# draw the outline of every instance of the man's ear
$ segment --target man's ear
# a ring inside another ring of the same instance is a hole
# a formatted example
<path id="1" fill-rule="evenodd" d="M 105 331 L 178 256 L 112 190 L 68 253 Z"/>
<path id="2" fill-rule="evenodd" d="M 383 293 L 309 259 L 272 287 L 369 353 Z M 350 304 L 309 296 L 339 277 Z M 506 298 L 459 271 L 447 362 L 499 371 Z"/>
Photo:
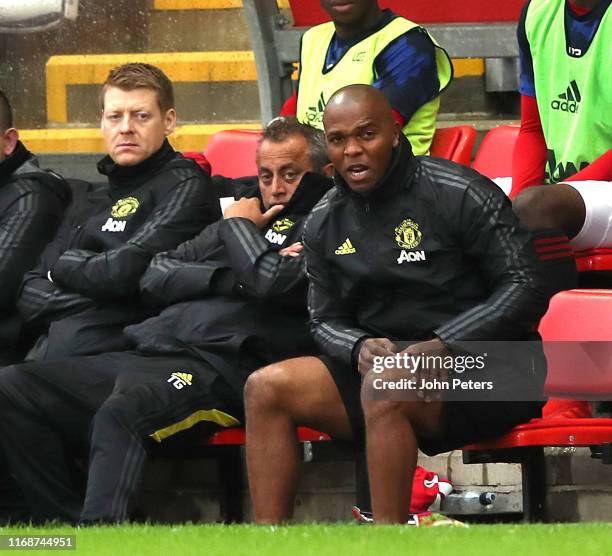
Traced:
<path id="1" fill-rule="evenodd" d="M 4 139 L 4 143 L 3 154 L 7 156 L 11 155 L 14 151 L 19 140 L 19 136 L 18 132 L 16 128 L 10 128 L 5 131 L 3 135 Z"/>
<path id="2" fill-rule="evenodd" d="M 333 164 L 330 161 L 329 163 L 325 165 L 322 169 L 322 174 L 327 177 L 329 178 L 333 177 L 335 169 Z"/>
<path id="3" fill-rule="evenodd" d="M 402 132 L 400 125 L 396 120 L 394 123 L 394 131 L 393 146 L 394 148 L 398 146 L 399 144 L 400 136 Z"/>
<path id="4" fill-rule="evenodd" d="M 174 130 L 176 126 L 177 121 L 176 112 L 174 108 L 170 108 L 166 113 L 164 117 L 165 125 L 165 135 L 167 136 L 171 134 Z"/>

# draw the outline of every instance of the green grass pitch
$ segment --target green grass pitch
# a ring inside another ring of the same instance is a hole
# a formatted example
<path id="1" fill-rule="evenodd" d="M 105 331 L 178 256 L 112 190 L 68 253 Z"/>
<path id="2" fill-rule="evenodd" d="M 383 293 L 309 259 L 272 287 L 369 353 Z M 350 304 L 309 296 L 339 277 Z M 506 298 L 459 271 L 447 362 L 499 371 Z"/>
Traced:
<path id="1" fill-rule="evenodd" d="M 411 527 L 380 527 L 349 525 L 300 525 L 275 527 L 247 525 L 178 525 L 174 526 L 130 525 L 77 529 L 66 527 L 26 528 L 1 528 L 0 535 L 76 535 L 76 550 L 8 550 L 1 553 L 38 554 L 48 553 L 72 555 L 161 556 L 202 555 L 211 556 L 296 555 L 331 556 L 388 556 L 394 554 L 422 556 L 507 556 L 584 556 L 591 555 L 604 556 L 612 554 L 612 524 L 591 524 L 511 525 L 472 525 L 469 529 L 442 527 L 417 528 Z"/>

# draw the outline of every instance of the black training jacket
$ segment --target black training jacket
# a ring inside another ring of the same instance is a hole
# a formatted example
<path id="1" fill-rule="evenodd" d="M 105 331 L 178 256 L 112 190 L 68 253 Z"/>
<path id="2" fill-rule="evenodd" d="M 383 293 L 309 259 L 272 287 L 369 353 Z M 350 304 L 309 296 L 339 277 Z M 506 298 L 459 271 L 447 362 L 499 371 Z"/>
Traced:
<path id="1" fill-rule="evenodd" d="M 511 340 L 526 339 L 547 308 L 547 299 L 537 276 L 537 259 L 532 249 L 529 232 L 519 228 L 509 201 L 499 188 L 475 171 L 442 159 L 412 156 L 408 142 L 402 139 L 381 186 L 367 199 L 354 194 L 339 175 L 335 176 L 336 185 L 314 209 L 306 225 L 304 240 L 310 286 L 308 299 L 312 330 L 317 343 L 324 352 L 347 365 L 351 365 L 354 347 L 363 337 L 385 337 L 395 340 L 422 340 L 436 335 L 450 347 L 457 341 Z"/>
<path id="2" fill-rule="evenodd" d="M 278 255 L 279 250 L 301 240 L 304 222 L 309 212 L 331 185 L 331 180 L 309 172 L 305 175 L 288 205 L 265 229 L 259 230 L 249 219 L 233 218 L 222 220 L 210 226 L 194 239 L 183 244 L 177 250 L 156 255 L 141 281 L 143 296 L 160 305 L 169 305 L 160 315 L 125 329 L 126 335 L 144 352 L 163 353 L 187 351 L 204 358 L 226 377 L 239 394 L 246 378 L 246 370 L 242 374 L 236 369 L 261 365 L 289 357 L 313 352 L 314 346 L 307 327 L 306 294 L 306 279 L 304 257 L 285 257 Z M 237 197 L 258 196 L 259 188 L 255 184 L 238 192 Z"/>
<path id="3" fill-rule="evenodd" d="M 0 162 L 0 348 L 13 347 L 19 333 L 19 320 L 15 306 L 16 296 L 25 272 L 33 267 L 46 244 L 54 234 L 61 220 L 64 209 L 69 204 L 71 197 L 70 189 L 65 181 L 58 175 L 39 168 L 37 160 L 19 141 L 13 153 Z"/>
<path id="4" fill-rule="evenodd" d="M 194 163 L 172 149 L 167 140 L 160 150 L 141 164 L 131 167 L 119 167 L 107 156 L 98 163 L 99 172 L 108 177 L 108 184 L 92 187 L 77 194 L 56 236 L 45 250 L 37 267 L 25 276 L 18 303 L 19 309 L 27 325 L 49 335 L 46 340 L 40 340 L 28 359 L 41 359 L 98 353 L 126 348 L 121 331 L 126 324 L 139 321 L 147 315 L 139 295 L 139 281 L 154 254 L 173 248 L 198 233 L 202 228 L 220 217 L 219 202 L 209 177 Z"/>

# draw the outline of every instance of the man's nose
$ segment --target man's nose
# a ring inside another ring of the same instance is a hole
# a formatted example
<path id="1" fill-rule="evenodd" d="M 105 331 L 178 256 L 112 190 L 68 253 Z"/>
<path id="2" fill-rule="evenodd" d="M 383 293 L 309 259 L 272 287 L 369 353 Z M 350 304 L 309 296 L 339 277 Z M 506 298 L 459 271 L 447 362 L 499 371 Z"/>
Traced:
<path id="1" fill-rule="evenodd" d="M 281 195 L 285 192 L 285 183 L 281 176 L 274 176 L 272 182 L 272 186 L 271 188 L 272 194 L 276 196 Z"/>
<path id="2" fill-rule="evenodd" d="M 120 129 L 121 133 L 130 133 L 132 130 L 132 119 L 129 114 L 125 114 L 122 119 Z"/>
<path id="3" fill-rule="evenodd" d="M 345 144 L 344 152 L 346 156 L 354 156 L 360 154 L 362 151 L 360 142 L 355 138 L 349 137 Z"/>

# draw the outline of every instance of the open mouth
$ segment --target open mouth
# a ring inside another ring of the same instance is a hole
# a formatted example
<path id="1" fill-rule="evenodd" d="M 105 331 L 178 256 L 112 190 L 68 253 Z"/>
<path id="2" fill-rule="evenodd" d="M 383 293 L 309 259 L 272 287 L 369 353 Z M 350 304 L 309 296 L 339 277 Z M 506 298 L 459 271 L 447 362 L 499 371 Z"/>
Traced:
<path id="1" fill-rule="evenodd" d="M 347 167 L 347 173 L 349 177 L 352 181 L 361 181 L 367 177 L 369 173 L 369 167 L 361 164 L 354 164 Z"/>

